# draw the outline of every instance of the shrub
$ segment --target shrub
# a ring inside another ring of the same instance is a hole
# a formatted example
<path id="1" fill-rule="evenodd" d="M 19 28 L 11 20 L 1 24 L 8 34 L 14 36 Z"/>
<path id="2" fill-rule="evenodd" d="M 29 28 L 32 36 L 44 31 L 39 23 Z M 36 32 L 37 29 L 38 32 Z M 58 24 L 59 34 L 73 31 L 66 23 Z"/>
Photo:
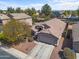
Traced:
<path id="1" fill-rule="evenodd" d="M 37 19 L 37 15 L 33 14 L 32 17 L 33 24 L 34 23 L 38 21 Z"/>
<path id="2" fill-rule="evenodd" d="M 66 59 L 76 59 L 76 55 L 74 51 L 73 51 L 69 48 L 64 48 L 64 55 Z"/>
<path id="3" fill-rule="evenodd" d="M 0 40 L 4 40 L 6 38 L 3 33 L 0 33 Z"/>
<path id="4" fill-rule="evenodd" d="M 2 33 L 0 33 L 0 40 L 2 44 L 9 44 L 9 42 L 7 40 L 6 36 Z"/>
<path id="5" fill-rule="evenodd" d="M 44 21 L 50 20 L 50 16 L 46 16 L 44 19 L 46 20 Z"/>
<path id="6" fill-rule="evenodd" d="M 30 26 L 24 23 L 22 23 L 16 20 L 11 20 L 11 21 L 4 25 L 3 28 L 3 33 L 7 39 L 5 40 L 9 42 L 15 43 L 19 41 L 19 42 L 23 40 L 24 40 L 25 37 L 31 37 L 31 31 Z"/>

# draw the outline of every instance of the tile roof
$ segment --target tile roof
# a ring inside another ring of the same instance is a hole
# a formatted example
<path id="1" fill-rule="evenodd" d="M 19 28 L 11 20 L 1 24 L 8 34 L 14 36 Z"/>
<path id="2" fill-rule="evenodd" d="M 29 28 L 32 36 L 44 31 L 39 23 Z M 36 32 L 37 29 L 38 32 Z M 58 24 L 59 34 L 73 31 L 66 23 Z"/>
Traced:
<path id="1" fill-rule="evenodd" d="M 35 24 L 37 25 L 40 25 L 45 24 L 49 26 L 50 28 L 42 30 L 41 32 L 49 33 L 53 35 L 58 38 L 60 38 L 65 28 L 66 25 L 67 24 L 59 19 L 55 18 L 48 21 Z"/>
<path id="2" fill-rule="evenodd" d="M 9 19 L 9 17 L 8 16 L 4 14 L 0 14 L 0 19 Z"/>
<path id="3" fill-rule="evenodd" d="M 11 18 L 18 19 L 23 19 L 27 18 L 27 19 L 32 17 L 24 13 L 12 13 L 8 15 L 13 17 Z"/>
<path id="4" fill-rule="evenodd" d="M 52 35 L 53 35 L 58 38 L 60 38 L 61 37 L 66 25 L 67 24 L 59 19 L 55 18 L 46 22 L 47 25 L 51 27 L 49 28 L 48 29 Z"/>

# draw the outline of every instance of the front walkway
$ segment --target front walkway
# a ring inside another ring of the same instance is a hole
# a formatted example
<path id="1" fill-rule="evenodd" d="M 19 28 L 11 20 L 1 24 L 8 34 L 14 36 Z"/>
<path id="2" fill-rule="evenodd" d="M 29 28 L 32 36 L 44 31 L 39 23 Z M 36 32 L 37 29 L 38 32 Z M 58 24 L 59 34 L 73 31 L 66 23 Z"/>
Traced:
<path id="1" fill-rule="evenodd" d="M 14 48 L 23 52 L 28 54 L 36 45 L 34 42 L 21 42 L 20 44 L 14 45 L 13 44 L 13 48 Z"/>

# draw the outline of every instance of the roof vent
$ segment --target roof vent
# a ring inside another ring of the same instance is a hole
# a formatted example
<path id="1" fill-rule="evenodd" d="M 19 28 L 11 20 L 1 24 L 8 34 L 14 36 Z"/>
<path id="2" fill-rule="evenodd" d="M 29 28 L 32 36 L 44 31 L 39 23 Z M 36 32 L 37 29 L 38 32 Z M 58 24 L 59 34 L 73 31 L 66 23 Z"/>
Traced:
<path id="1" fill-rule="evenodd" d="M 36 28 L 35 29 L 39 30 L 38 31 L 38 32 L 42 30 L 43 30 L 43 26 L 38 25 L 34 27 Z"/>

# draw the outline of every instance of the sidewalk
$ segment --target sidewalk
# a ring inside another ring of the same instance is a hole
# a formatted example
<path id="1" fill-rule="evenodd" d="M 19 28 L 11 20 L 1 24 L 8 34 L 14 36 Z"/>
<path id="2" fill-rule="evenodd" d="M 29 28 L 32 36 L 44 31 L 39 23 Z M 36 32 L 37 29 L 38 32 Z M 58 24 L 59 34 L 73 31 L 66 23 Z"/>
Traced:
<path id="1" fill-rule="evenodd" d="M 27 54 L 21 52 L 13 48 L 9 48 L 1 47 L 0 48 L 1 49 L 6 52 L 14 56 L 19 59 L 32 59 L 32 57 L 27 55 Z"/>
<path id="2" fill-rule="evenodd" d="M 76 59 L 79 59 L 79 53 L 76 53 Z"/>

